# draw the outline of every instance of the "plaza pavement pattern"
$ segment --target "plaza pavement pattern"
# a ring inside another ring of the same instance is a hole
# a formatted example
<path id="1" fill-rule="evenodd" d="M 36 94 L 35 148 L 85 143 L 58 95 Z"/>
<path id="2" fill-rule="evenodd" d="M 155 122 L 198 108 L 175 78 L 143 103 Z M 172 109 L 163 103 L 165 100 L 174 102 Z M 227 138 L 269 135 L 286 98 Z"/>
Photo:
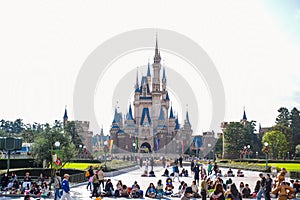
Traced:
<path id="1" fill-rule="evenodd" d="M 144 193 L 151 182 L 156 185 L 158 180 L 161 179 L 165 188 L 166 181 L 166 177 L 161 176 L 165 169 L 162 167 L 154 167 L 154 170 L 156 177 L 141 177 L 141 175 L 145 169 L 144 167 L 135 170 L 129 171 L 126 173 L 117 176 L 111 177 L 107 173 L 105 179 L 111 178 L 112 182 L 115 190 L 116 186 L 118 180 L 121 180 L 123 184 L 127 185 L 129 187 L 133 186 L 134 181 L 137 181 Z M 250 187 L 252 192 L 255 186 L 256 181 L 260 179 L 259 176 L 259 172 L 253 171 L 243 171 L 245 176 L 246 177 L 231 177 L 234 183 L 239 187 L 240 182 L 244 182 L 244 184 L 248 183 Z M 89 200 L 94 199 L 96 197 L 90 198 L 91 192 L 86 189 L 87 183 L 82 183 L 71 187 L 71 197 L 75 200 Z M 188 169 L 189 173 L 189 177 L 180 177 L 180 181 L 184 181 L 190 186 L 193 180 L 193 176 L 191 175 L 189 166 L 184 166 L 185 169 Z M 177 193 L 179 184 L 177 177 L 173 183 L 174 187 L 173 193 Z M 25 199 L 23 198 L 0 197 L 0 200 L 9 200 L 13 199 L 20 200 Z M 127 198 L 103 197 L 102 199 L 129 199 Z M 223 174 L 225 174 L 229 169 L 221 168 Z M 164 199 L 181 199 L 174 197 L 167 197 Z M 225 183 L 228 178 L 223 176 L 222 178 Z M 152 199 L 154 198 L 149 198 L 144 195 L 144 199 Z M 170 167 L 167 169 L 172 173 L 172 168 Z M 234 174 L 236 174 L 237 170 L 233 169 Z M 289 181 L 288 177 L 286 181 Z M 182 169 L 180 167 L 180 172 Z M 33 199 L 35 198 L 30 198 Z"/>

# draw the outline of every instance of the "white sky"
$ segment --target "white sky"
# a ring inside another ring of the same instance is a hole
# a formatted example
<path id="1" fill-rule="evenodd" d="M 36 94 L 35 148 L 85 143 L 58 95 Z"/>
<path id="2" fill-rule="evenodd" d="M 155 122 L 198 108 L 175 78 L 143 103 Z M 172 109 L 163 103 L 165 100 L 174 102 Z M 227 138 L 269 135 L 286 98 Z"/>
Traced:
<path id="1" fill-rule="evenodd" d="M 67 105 L 70 119 L 73 119 L 73 92 L 77 75 L 83 63 L 92 51 L 109 38 L 124 32 L 140 28 L 160 28 L 172 30 L 187 36 L 199 44 L 207 53 L 213 61 L 221 76 L 225 90 L 226 100 L 226 112 L 225 121 L 235 121 L 241 119 L 244 105 L 249 120 L 255 120 L 265 126 L 273 126 L 277 113 L 277 109 L 282 106 L 290 108 L 295 106 L 299 107 L 300 88 L 299 84 L 300 58 L 299 29 L 288 29 L 283 24 L 288 20 L 293 21 L 293 26 L 300 24 L 299 12 L 300 8 L 299 3 L 281 20 L 281 16 L 260 1 L 241 1 L 237 0 L 227 1 L 200 1 L 196 0 L 187 2 L 171 0 L 129 1 L 37 1 L 0 1 L 0 82 L 1 86 L 0 119 L 14 120 L 21 117 L 26 122 L 52 122 L 56 119 L 62 119 L 65 105 Z M 107 134 L 113 115 L 111 111 L 111 118 L 100 122 Z M 132 66 L 144 65 L 148 59 L 148 55 L 143 63 L 137 63 L 133 58 Z M 201 128 L 204 132 L 209 127 L 204 123 Z M 100 105 L 94 105 L 98 110 L 102 109 Z M 100 130 L 92 130 L 96 133 Z"/>

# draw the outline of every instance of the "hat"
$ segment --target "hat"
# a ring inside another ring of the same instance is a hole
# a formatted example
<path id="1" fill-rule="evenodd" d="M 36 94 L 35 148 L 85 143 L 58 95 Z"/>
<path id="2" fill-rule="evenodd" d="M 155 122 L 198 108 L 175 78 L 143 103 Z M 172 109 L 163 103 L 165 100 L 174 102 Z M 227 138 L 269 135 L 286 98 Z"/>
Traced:
<path id="1" fill-rule="evenodd" d="M 96 170 L 95 173 L 98 173 L 100 171 Z"/>
<path id="2" fill-rule="evenodd" d="M 192 188 L 193 187 L 187 187 L 185 191 L 185 193 L 193 193 Z"/>
<path id="3" fill-rule="evenodd" d="M 64 174 L 64 178 L 69 177 L 71 176 L 68 174 Z"/>

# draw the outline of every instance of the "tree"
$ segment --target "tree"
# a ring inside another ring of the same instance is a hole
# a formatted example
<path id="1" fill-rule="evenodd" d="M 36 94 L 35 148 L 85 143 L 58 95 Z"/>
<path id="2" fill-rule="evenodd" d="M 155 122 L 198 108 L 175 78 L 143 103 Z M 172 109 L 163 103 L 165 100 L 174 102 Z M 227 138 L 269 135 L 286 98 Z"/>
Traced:
<path id="1" fill-rule="evenodd" d="M 251 136 L 248 131 L 247 127 L 245 127 L 239 122 L 231 122 L 227 127 L 224 132 L 225 148 L 226 153 L 229 154 L 229 157 L 235 157 L 235 158 L 239 157 L 239 155 L 244 146 L 250 145 L 252 144 L 251 140 Z"/>
<path id="2" fill-rule="evenodd" d="M 276 124 L 283 125 L 281 126 L 289 127 L 290 123 L 290 117 L 289 110 L 287 108 L 283 107 L 282 107 L 278 109 L 279 114 L 276 119 Z"/>
<path id="3" fill-rule="evenodd" d="M 297 145 L 295 149 L 296 149 L 296 153 L 295 151 L 296 155 L 300 155 L 300 145 Z"/>
<path id="4" fill-rule="evenodd" d="M 300 139 L 300 111 L 296 108 L 294 107 L 291 111 L 290 117 L 291 121 L 290 127 L 291 129 L 291 139 L 292 137 L 291 143 L 291 147 L 292 151 L 290 153 L 295 155 L 295 149 L 298 144 L 300 144 L 299 137 Z"/>
<path id="5" fill-rule="evenodd" d="M 55 149 L 54 143 L 57 141 L 61 142 L 60 143 L 60 150 L 62 151 L 63 159 L 63 165 L 64 165 L 68 162 L 73 158 L 74 158 L 77 153 L 77 152 L 73 143 L 70 135 L 63 131 L 63 128 L 55 126 L 55 125 L 51 127 L 49 124 L 45 124 L 45 129 L 41 133 L 37 135 L 34 141 L 32 153 L 35 159 L 35 162 L 39 164 L 43 163 L 44 159 L 47 163 L 52 163 L 51 150 Z"/>
<path id="6" fill-rule="evenodd" d="M 263 137 L 262 141 L 263 145 L 266 141 L 268 143 L 269 153 L 270 157 L 274 159 L 285 156 L 288 150 L 288 144 L 286 140 L 285 135 L 281 132 L 277 130 L 273 130 L 273 131 L 266 132 L 264 136 Z M 265 152 L 265 147 L 261 150 L 264 152 Z"/>

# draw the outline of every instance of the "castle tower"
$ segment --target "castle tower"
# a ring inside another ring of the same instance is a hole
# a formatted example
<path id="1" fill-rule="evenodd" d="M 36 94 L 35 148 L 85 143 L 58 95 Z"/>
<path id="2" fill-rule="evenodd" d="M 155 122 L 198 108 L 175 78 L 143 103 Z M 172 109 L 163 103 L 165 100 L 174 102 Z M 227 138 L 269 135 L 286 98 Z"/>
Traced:
<path id="1" fill-rule="evenodd" d="M 245 109 L 245 108 L 244 106 L 243 117 L 241 120 L 241 124 L 242 123 L 245 128 L 247 124 L 247 119 Z"/>
<path id="2" fill-rule="evenodd" d="M 152 114 L 153 126 L 155 127 L 157 126 L 159 113 L 160 112 L 161 102 L 160 78 L 161 62 L 160 64 L 161 59 L 159 49 L 158 51 L 158 47 L 157 36 L 156 38 L 156 42 L 154 59 L 153 68 L 152 88 Z"/>
<path id="3" fill-rule="evenodd" d="M 68 120 L 67 110 L 65 106 L 65 110 L 63 118 L 63 125 L 65 126 L 67 124 Z"/>

